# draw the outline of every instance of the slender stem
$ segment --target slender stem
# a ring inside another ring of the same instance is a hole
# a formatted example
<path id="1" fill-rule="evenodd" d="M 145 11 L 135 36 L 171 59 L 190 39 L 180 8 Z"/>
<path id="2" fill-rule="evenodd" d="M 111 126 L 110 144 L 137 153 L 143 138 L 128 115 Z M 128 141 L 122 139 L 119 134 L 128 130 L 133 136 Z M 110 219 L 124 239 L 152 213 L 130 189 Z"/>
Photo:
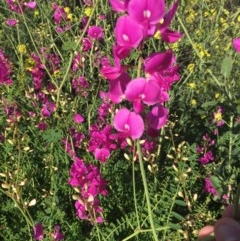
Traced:
<path id="1" fill-rule="evenodd" d="M 153 235 L 155 241 L 158 241 L 158 239 L 155 226 L 154 224 L 152 212 L 150 200 L 149 195 L 147 183 L 145 171 L 143 161 L 141 150 L 140 142 L 141 141 L 137 140 L 137 150 L 140 166 L 141 174 L 144 187 L 144 190 L 146 198 L 147 205 L 148 211 L 148 215 L 151 227 L 151 228 Z"/>
<path id="2" fill-rule="evenodd" d="M 132 160 L 132 172 L 133 184 L 133 188 L 134 202 L 135 210 L 137 218 L 137 223 L 139 229 L 140 227 L 140 222 L 139 217 L 137 204 L 136 193 L 136 189 L 135 170 L 134 166 L 135 162 L 136 161 Z"/>
<path id="3" fill-rule="evenodd" d="M 145 233 L 153 231 L 150 229 L 141 229 L 137 230 L 133 233 L 121 241 L 125 241 L 129 240 L 135 236 L 136 236 L 140 233 Z M 161 228 L 156 228 L 157 231 L 160 231 L 165 230 L 171 228 L 169 227 L 159 227 Z"/>
<path id="4" fill-rule="evenodd" d="M 178 14 L 176 14 L 178 21 L 180 24 L 184 32 L 193 48 L 195 52 L 201 61 L 201 64 L 205 63 L 204 62 L 199 52 L 193 42 L 189 34 L 188 33 L 188 32 L 183 23 L 181 19 Z"/>
<path id="5" fill-rule="evenodd" d="M 34 226 L 33 222 L 31 217 L 29 217 L 25 214 L 24 210 L 20 205 L 10 193 L 6 192 L 1 188 L 0 187 L 0 191 L 12 199 L 15 204 L 15 205 L 19 210 L 25 219 L 28 225 L 32 227 Z"/>

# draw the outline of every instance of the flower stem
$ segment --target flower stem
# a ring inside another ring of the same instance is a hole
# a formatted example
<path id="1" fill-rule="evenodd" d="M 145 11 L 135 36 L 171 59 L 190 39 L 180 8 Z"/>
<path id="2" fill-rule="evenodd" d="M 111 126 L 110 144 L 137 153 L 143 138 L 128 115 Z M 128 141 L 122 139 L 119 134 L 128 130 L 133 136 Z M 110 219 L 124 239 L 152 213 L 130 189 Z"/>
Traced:
<path id="1" fill-rule="evenodd" d="M 140 166 L 141 174 L 144 187 L 144 190 L 146 198 L 148 213 L 148 217 L 150 222 L 151 228 L 151 232 L 152 230 L 153 236 L 155 241 L 158 241 L 158 239 L 155 226 L 154 224 L 152 212 L 150 200 L 149 195 L 147 183 L 145 171 L 143 161 L 141 150 L 140 142 L 141 141 L 137 140 L 137 150 Z"/>

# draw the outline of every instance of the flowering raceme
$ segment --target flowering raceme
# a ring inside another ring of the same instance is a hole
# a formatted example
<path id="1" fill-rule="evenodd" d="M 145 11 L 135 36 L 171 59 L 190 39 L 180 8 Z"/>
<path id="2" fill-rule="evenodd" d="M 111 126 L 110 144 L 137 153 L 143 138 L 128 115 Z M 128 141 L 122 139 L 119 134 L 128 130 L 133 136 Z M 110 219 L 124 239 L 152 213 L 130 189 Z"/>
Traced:
<path id="1" fill-rule="evenodd" d="M 34 232 L 34 240 L 43 240 L 44 238 L 44 234 L 43 227 L 41 223 L 36 223 L 33 230 Z M 64 239 L 64 235 L 60 232 L 60 227 L 59 225 L 55 225 L 54 228 L 54 233 L 51 234 L 53 238 L 54 241 L 62 240 Z"/>
<path id="2" fill-rule="evenodd" d="M 2 49 L 0 49 L 0 85 L 4 84 L 9 85 L 13 84 L 12 83 L 12 80 L 10 76 L 10 75 L 12 72 L 12 65 L 9 60 L 7 56 L 4 54 Z"/>
<path id="3" fill-rule="evenodd" d="M 108 194 L 106 188 L 107 182 L 101 177 L 99 169 L 90 164 L 86 166 L 82 159 L 75 157 L 72 166 L 70 170 L 70 175 L 69 184 L 74 187 L 79 189 L 79 195 L 80 195 L 78 199 L 75 203 L 75 207 L 77 210 L 77 214 L 79 218 L 89 220 L 92 224 L 104 222 L 101 214 L 103 210 L 99 205 L 99 201 L 97 198 L 99 194 L 104 196 Z"/>

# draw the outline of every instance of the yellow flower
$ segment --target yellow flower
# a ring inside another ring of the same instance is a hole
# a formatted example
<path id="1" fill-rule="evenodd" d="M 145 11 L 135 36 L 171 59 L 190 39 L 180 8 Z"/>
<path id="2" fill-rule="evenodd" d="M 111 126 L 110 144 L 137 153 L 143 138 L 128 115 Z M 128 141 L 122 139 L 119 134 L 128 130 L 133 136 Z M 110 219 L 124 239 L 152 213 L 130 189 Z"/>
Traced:
<path id="1" fill-rule="evenodd" d="M 196 106 L 197 102 L 195 99 L 191 99 L 191 106 L 194 106 L 192 107 Z"/>
<path id="2" fill-rule="evenodd" d="M 66 13 L 70 13 L 70 8 L 69 7 L 65 7 L 64 10 Z"/>
<path id="3" fill-rule="evenodd" d="M 196 89 L 196 84 L 193 82 L 192 82 L 188 84 L 191 89 Z"/>
<path id="4" fill-rule="evenodd" d="M 220 112 L 216 112 L 214 116 L 214 121 L 217 122 L 221 120 L 222 120 L 222 113 Z"/>
<path id="5" fill-rule="evenodd" d="M 18 52 L 21 54 L 26 54 L 27 52 L 26 45 L 22 44 L 19 44 L 17 47 Z"/>
<path id="6" fill-rule="evenodd" d="M 240 22 L 240 14 L 237 18 L 237 21 Z"/>
<path id="7" fill-rule="evenodd" d="M 154 36 L 154 38 L 159 39 L 161 38 L 161 34 L 159 30 L 157 31 L 156 32 Z"/>
<path id="8" fill-rule="evenodd" d="M 25 65 L 25 69 L 28 71 L 31 71 L 34 67 L 36 63 L 34 59 L 32 57 L 28 57 L 30 58 L 26 59 Z"/>
<path id="9" fill-rule="evenodd" d="M 195 64 L 194 63 L 190 63 L 187 67 L 187 70 L 188 68 L 189 72 L 193 72 L 194 68 L 195 68 Z"/>
<path id="10" fill-rule="evenodd" d="M 71 22 L 73 19 L 73 14 L 72 13 L 68 13 L 67 17 Z"/>
<path id="11" fill-rule="evenodd" d="M 215 93 L 215 98 L 218 99 L 220 97 L 220 93 Z"/>
<path id="12" fill-rule="evenodd" d="M 84 9 L 86 10 L 84 12 L 86 15 L 87 16 L 89 17 L 91 15 L 92 9 L 93 8 L 88 7 Z"/>
<path id="13" fill-rule="evenodd" d="M 34 11 L 34 16 L 39 16 L 39 11 L 37 10 Z"/>

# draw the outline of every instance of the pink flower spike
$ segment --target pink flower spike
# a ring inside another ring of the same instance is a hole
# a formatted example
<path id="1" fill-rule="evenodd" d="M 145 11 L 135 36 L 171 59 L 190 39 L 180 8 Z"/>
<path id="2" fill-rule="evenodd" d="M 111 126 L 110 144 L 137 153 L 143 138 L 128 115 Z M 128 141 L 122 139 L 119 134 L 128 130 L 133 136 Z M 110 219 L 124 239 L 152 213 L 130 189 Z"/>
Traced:
<path id="1" fill-rule="evenodd" d="M 158 106 L 154 106 L 150 112 L 148 113 L 146 117 L 148 125 L 151 129 L 159 130 L 160 129 L 166 124 L 168 115 L 168 111 L 165 107 L 161 105 L 156 105 Z"/>
<path id="2" fill-rule="evenodd" d="M 240 38 L 235 38 L 235 40 L 234 38 L 232 42 L 233 44 L 234 49 L 235 47 L 236 52 L 240 52 Z"/>
<path id="3" fill-rule="evenodd" d="M 79 114 L 75 114 L 73 117 L 73 121 L 78 124 L 82 123 L 84 121 L 84 117 L 83 116 Z"/>
<path id="4" fill-rule="evenodd" d="M 37 240 L 42 240 L 44 237 L 42 224 L 40 223 L 36 223 L 34 227 L 34 239 Z"/>
<path id="5" fill-rule="evenodd" d="M 114 118 L 114 125 L 115 129 L 121 132 L 125 133 L 133 139 L 137 139 L 141 137 L 143 133 L 144 129 L 144 123 L 142 117 L 134 112 L 130 112 L 127 108 L 121 108 L 116 114 Z"/>
<path id="6" fill-rule="evenodd" d="M 122 16 L 118 18 L 114 32 L 116 36 L 117 43 L 119 46 L 131 48 L 137 48 L 142 40 L 143 38 L 143 30 L 141 26 L 134 20 L 128 16 Z"/>
<path id="7" fill-rule="evenodd" d="M 37 5 L 38 4 L 34 1 L 30 2 L 24 3 L 25 6 L 31 9 L 35 9 Z"/>
<path id="8" fill-rule="evenodd" d="M 6 24 L 11 27 L 16 26 L 18 22 L 18 20 L 14 19 L 8 19 L 7 21 L 6 19 Z"/>

